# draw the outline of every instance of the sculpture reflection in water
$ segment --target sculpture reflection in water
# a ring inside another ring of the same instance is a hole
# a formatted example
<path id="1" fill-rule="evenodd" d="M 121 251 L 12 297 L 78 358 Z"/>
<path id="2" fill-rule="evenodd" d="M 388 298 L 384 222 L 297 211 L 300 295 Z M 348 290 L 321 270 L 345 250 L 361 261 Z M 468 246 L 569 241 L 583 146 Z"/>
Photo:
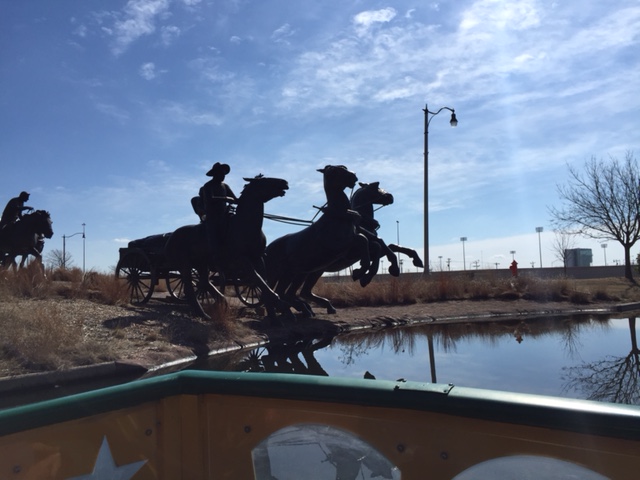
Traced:
<path id="1" fill-rule="evenodd" d="M 617 356 L 609 355 L 599 360 L 563 369 L 564 373 L 563 378 L 566 382 L 564 387 L 565 391 L 578 391 L 583 393 L 587 399 L 592 400 L 635 405 L 640 405 L 640 350 L 638 346 L 636 330 L 636 316 L 628 319 L 629 323 L 631 346 L 630 352 L 625 356 Z"/>
<path id="2" fill-rule="evenodd" d="M 434 378 L 438 366 L 439 382 L 471 387 L 550 395 L 640 405 L 640 367 L 635 316 L 628 319 L 611 319 L 605 316 L 534 318 L 526 320 L 508 319 L 492 322 L 449 324 L 433 324 L 349 333 L 310 342 L 293 342 L 283 347 L 257 349 L 248 358 L 246 353 L 211 359 L 206 368 L 233 371 L 242 370 L 348 376 L 360 376 L 366 371 L 365 378 L 422 381 L 428 379 L 429 371 Z M 604 356 L 602 352 L 613 353 L 623 345 L 628 334 L 632 340 L 629 354 L 617 357 L 612 355 Z M 427 349 L 434 351 L 438 354 L 427 356 Z M 628 322 L 629 329 L 620 328 Z"/>
<path id="3" fill-rule="evenodd" d="M 291 343 L 264 347 L 254 350 L 245 358 L 239 364 L 239 368 L 244 371 L 254 372 L 287 373 L 303 374 L 321 376 L 329 376 L 316 359 L 314 353 L 318 350 L 327 347 L 331 342 L 334 337 L 326 337 L 321 339 L 300 341 Z"/>

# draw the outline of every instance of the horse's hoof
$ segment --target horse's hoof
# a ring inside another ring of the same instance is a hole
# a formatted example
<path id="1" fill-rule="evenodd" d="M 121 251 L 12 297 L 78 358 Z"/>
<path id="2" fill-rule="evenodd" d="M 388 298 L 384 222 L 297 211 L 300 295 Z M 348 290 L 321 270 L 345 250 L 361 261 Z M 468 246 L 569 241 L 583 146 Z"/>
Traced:
<path id="1" fill-rule="evenodd" d="M 400 270 L 398 266 L 396 265 L 391 265 L 388 270 L 391 275 L 395 277 L 398 277 L 400 274 Z"/>
<path id="2" fill-rule="evenodd" d="M 360 279 L 364 273 L 364 269 L 354 269 L 352 273 L 352 280 L 355 281 Z"/>
<path id="3" fill-rule="evenodd" d="M 424 268 L 424 264 L 420 258 L 417 258 L 413 260 L 413 265 L 420 268 Z"/>
<path id="4" fill-rule="evenodd" d="M 327 306 L 327 314 L 336 314 L 337 312 L 337 311 L 333 306 L 329 306 L 328 308 Z"/>

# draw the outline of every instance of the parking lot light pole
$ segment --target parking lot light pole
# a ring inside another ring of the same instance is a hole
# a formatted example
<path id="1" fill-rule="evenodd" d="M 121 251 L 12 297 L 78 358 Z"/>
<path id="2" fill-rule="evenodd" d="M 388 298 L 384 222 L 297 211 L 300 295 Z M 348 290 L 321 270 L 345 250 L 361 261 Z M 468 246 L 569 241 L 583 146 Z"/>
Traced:
<path id="1" fill-rule="evenodd" d="M 429 229 L 428 206 L 428 162 L 429 158 L 428 141 L 428 129 L 431 119 L 443 110 L 447 110 L 451 112 L 450 123 L 451 127 L 456 127 L 458 123 L 454 109 L 445 106 L 434 112 L 428 110 L 428 106 L 426 104 L 423 111 L 424 113 L 424 259 L 425 269 L 424 274 L 428 275 L 430 271 L 429 244 Z"/>
<path id="2" fill-rule="evenodd" d="M 467 237 L 460 237 L 460 241 L 462 242 L 463 252 L 463 270 L 467 271 L 466 270 L 466 261 L 465 244 L 466 240 L 467 242 Z"/>
<path id="3" fill-rule="evenodd" d="M 541 239 L 540 235 L 543 230 L 543 227 L 536 227 L 536 232 L 538 233 L 539 243 L 539 254 L 540 264 L 540 268 L 542 268 L 542 263 L 541 244 Z"/>

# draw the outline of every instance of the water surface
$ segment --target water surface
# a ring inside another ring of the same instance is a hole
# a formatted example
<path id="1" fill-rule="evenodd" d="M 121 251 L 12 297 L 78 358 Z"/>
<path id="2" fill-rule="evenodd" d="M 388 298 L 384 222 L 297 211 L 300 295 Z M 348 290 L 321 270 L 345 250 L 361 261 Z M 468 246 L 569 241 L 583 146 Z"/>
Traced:
<path id="1" fill-rule="evenodd" d="M 460 386 L 635 404 L 640 404 L 640 352 L 637 345 L 635 318 L 576 317 L 566 318 L 553 317 L 526 320 L 439 325 L 432 324 L 348 334 L 312 342 L 299 342 L 283 347 L 258 349 L 251 352 L 210 359 L 204 368 L 219 370 L 244 370 L 300 373 L 340 377 L 435 382 Z"/>

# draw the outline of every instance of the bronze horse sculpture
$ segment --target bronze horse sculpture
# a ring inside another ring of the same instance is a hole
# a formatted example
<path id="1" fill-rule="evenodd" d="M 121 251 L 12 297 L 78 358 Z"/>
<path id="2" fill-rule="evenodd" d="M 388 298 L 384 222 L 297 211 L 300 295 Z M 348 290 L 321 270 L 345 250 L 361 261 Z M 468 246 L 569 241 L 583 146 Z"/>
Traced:
<path id="1" fill-rule="evenodd" d="M 33 255 L 40 263 L 42 258 L 41 254 L 44 243 L 43 237 L 49 239 L 53 237 L 52 221 L 49 212 L 42 210 L 37 210 L 33 212 L 23 215 L 22 219 L 14 223 L 6 225 L 0 232 L 0 257 L 2 257 L 2 266 L 12 265 L 15 270 L 16 266 L 15 257 L 19 255 L 23 256 L 21 267 L 28 255 Z"/>
<path id="2" fill-rule="evenodd" d="M 267 240 L 262 230 L 265 203 L 274 198 L 284 196 L 288 186 L 287 180 L 258 176 L 254 178 L 245 178 L 246 184 L 238 200 L 234 214 L 229 216 L 225 237 L 222 242 L 222 251 L 213 251 L 208 242 L 204 223 L 180 227 L 170 235 L 165 248 L 165 254 L 169 262 L 177 267 L 181 275 L 185 297 L 196 315 L 209 318 L 198 301 L 193 284 L 192 270 L 197 270 L 199 282 L 198 289 L 199 294 L 210 294 L 217 299 L 223 299 L 225 295 L 208 280 L 210 271 L 217 271 L 222 277 L 221 284 L 223 291 L 225 282 L 224 277 L 233 275 L 245 279 L 261 289 L 261 298 L 271 315 L 278 308 L 282 307 L 278 297 L 268 286 L 265 281 L 265 267 L 263 258 Z"/>
<path id="3" fill-rule="evenodd" d="M 358 177 L 344 166 L 327 166 L 319 170 L 323 175 L 323 183 L 328 203 L 322 209 L 322 216 L 316 222 L 300 231 L 286 235 L 275 240 L 267 246 L 265 257 L 269 284 L 280 297 L 308 315 L 313 315 L 312 308 L 296 293 L 309 275 L 323 272 L 346 257 L 351 256 L 360 261 L 360 268 L 354 270 L 353 279 L 358 280 L 364 286 L 370 282 L 375 273 L 371 269 L 371 261 L 369 251 L 369 242 L 366 236 L 357 229 L 361 216 L 352 209 L 349 197 L 343 192 L 347 188 L 354 188 Z"/>
<path id="4" fill-rule="evenodd" d="M 387 271 L 393 276 L 399 276 L 400 272 L 397 256 L 393 253 L 402 253 L 412 258 L 414 266 L 424 268 L 423 263 L 415 250 L 393 244 L 388 245 L 376 234 L 380 224 L 374 217 L 374 205 L 386 206 L 392 204 L 394 200 L 393 195 L 380 188 L 378 182 L 371 183 L 359 183 L 360 188 L 355 191 L 351 197 L 351 208 L 360 214 L 361 220 L 357 229 L 367 237 L 369 243 L 371 262 L 370 272 L 377 273 L 380 259 L 385 256 L 391 264 Z M 336 272 L 348 268 L 359 260 L 357 250 L 351 250 L 348 254 L 329 266 L 323 271 L 315 272 L 307 276 L 300 291 L 300 296 L 307 301 L 311 301 L 325 307 L 329 314 L 337 313 L 329 299 L 314 294 L 312 290 L 324 272 Z"/>

